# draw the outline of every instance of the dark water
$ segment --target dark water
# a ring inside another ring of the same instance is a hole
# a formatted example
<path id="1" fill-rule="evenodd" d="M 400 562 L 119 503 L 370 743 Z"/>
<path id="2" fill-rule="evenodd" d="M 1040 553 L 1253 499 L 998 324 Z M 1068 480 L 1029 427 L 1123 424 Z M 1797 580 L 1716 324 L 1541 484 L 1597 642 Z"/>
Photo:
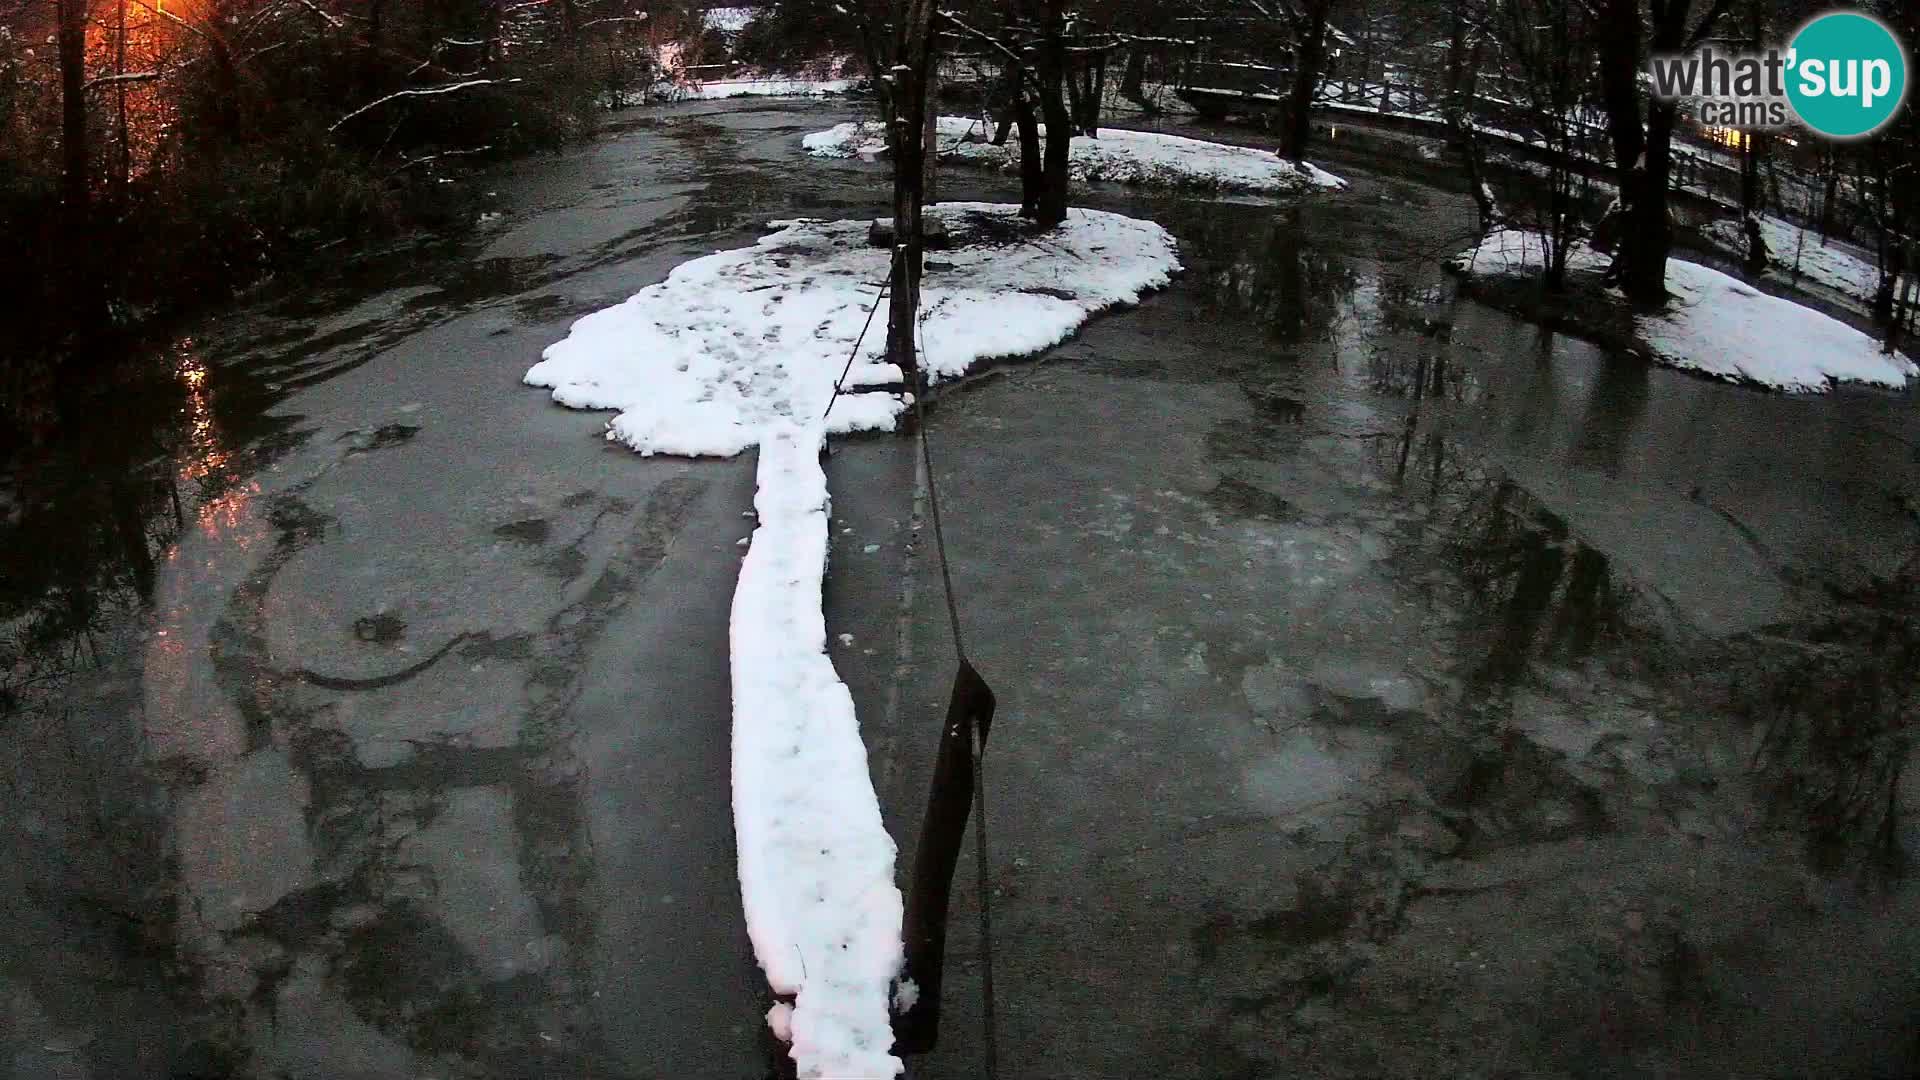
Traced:
<path id="1" fill-rule="evenodd" d="M 499 219 L 442 251 L 366 260 L 213 319 L 156 358 L 157 375 L 106 396 L 56 449 L 15 464 L 0 492 L 0 734 L 0 913 L 14 929 L 0 952 L 0 1058 L 18 1077 L 764 1075 L 764 995 L 740 926 L 726 798 L 725 612 L 750 479 L 745 462 L 645 462 L 595 443 L 596 419 L 555 409 L 516 380 L 573 318 L 618 301 L 691 255 L 747 242 L 770 217 L 864 215 L 882 201 L 872 167 L 799 161 L 796 136 L 843 118 L 833 106 L 727 106 L 680 110 L 498 178 Z M 1238 404 L 1199 440 L 1220 474 L 1206 505 L 1227 520 L 1312 525 L 1353 513 L 1375 522 L 1392 585 L 1453 613 L 1426 661 L 1475 703 L 1508 702 L 1543 670 L 1597 670 L 1753 723 L 1755 805 L 1844 877 L 1910 842 L 1914 552 L 1920 548 L 1920 413 L 1911 394 L 1766 395 L 1621 360 L 1453 297 L 1436 263 L 1464 240 L 1471 210 L 1457 195 L 1378 174 L 1375 154 L 1350 196 L 1301 207 L 1088 193 L 1089 204 L 1152 215 L 1177 233 L 1188 272 L 1155 308 L 1155 345 L 1062 350 L 1089 372 L 1202 386 Z M 1531 742 L 1493 740 L 1442 785 L 1446 807 L 1489 808 L 1465 853 L 1605 831 L 1605 808 L 1576 799 L 1532 812 L 1565 772 Z M 1336 889 L 1249 928 L 1260 939 L 1300 949 L 1349 925 Z M 1326 699 L 1353 726 L 1406 724 L 1407 717 L 1366 694 Z M 952 174 L 949 197 L 1005 197 L 1005 178 Z"/>

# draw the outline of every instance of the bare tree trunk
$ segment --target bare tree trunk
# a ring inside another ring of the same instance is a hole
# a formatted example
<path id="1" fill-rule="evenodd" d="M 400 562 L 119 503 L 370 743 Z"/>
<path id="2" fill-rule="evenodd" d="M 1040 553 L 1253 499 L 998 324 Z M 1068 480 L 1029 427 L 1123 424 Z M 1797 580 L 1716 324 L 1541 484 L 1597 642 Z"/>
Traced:
<path id="1" fill-rule="evenodd" d="M 1756 215 L 1762 210 L 1761 157 L 1763 132 L 1751 130 L 1744 134 L 1741 143 L 1741 199 L 1743 214 L 1749 216 Z M 1751 3 L 1747 46 L 1757 53 L 1762 47 L 1764 9 L 1762 3 Z"/>
<path id="2" fill-rule="evenodd" d="M 1672 232 L 1668 209 L 1671 172 L 1673 163 L 1671 143 L 1677 120 L 1677 102 L 1655 100 L 1648 103 L 1643 149 L 1645 164 L 1628 205 L 1629 226 L 1623 252 L 1627 260 L 1620 281 L 1624 292 L 1633 302 L 1648 307 L 1666 302 L 1664 283 L 1666 266 L 1672 243 Z M 1656 5 L 1650 45 L 1654 53 L 1677 53 L 1688 44 L 1690 34 L 1688 22 L 1693 0 L 1668 0 Z M 1726 9 L 1715 3 L 1699 26 L 1691 29 L 1691 38 L 1699 41 L 1711 30 L 1712 24 Z M 1636 19 L 1633 34 L 1636 44 L 1633 60 L 1638 66 L 1638 23 Z"/>
<path id="3" fill-rule="evenodd" d="M 1102 105 L 1106 82 L 1107 61 L 1105 53 L 1100 53 L 1093 56 L 1089 80 L 1091 88 L 1086 101 L 1087 112 L 1082 126 L 1085 134 L 1089 137 L 1097 138 L 1102 114 Z"/>
<path id="4" fill-rule="evenodd" d="M 1147 51 L 1142 47 L 1137 46 L 1129 51 L 1127 62 L 1123 70 L 1120 88 L 1121 95 L 1128 100 L 1134 102 L 1144 112 L 1152 113 L 1158 111 L 1157 107 L 1144 96 L 1144 79 L 1146 71 Z"/>
<path id="5" fill-rule="evenodd" d="M 1077 133 L 1086 115 L 1085 92 L 1080 72 L 1069 71 L 1064 80 L 1068 112 Z"/>
<path id="6" fill-rule="evenodd" d="M 1035 219 L 1039 218 L 1043 192 L 1046 185 L 1042 161 L 1043 152 L 1038 132 L 1039 124 L 1031 97 L 1023 86 L 1016 94 L 1014 105 L 1018 130 L 1022 185 L 1022 216 Z"/>
<path id="7" fill-rule="evenodd" d="M 1879 279 L 1871 307 L 1872 318 L 1877 325 L 1888 325 L 1893 318 L 1895 293 L 1898 279 L 1903 269 L 1903 241 L 1892 227 L 1893 212 L 1892 201 L 1889 197 L 1889 169 L 1884 142 L 1874 142 L 1869 145 L 1868 167 L 1871 171 L 1877 206 L 1873 207 Z"/>
<path id="8" fill-rule="evenodd" d="M 1831 237 L 1835 204 L 1837 200 L 1839 175 L 1838 155 L 1835 147 L 1829 143 L 1824 152 L 1824 159 L 1826 166 L 1826 179 L 1820 215 L 1819 225 L 1822 241 L 1827 241 Z"/>
<path id="9" fill-rule="evenodd" d="M 1077 70 L 1068 67 L 1065 81 L 1069 109 L 1076 134 L 1097 139 L 1100 113 L 1100 96 L 1104 91 L 1104 55 L 1096 54 L 1083 60 Z"/>
<path id="10" fill-rule="evenodd" d="M 1360 105 L 1366 105 L 1365 82 L 1373 77 L 1374 67 L 1374 36 L 1371 32 L 1373 21 L 1371 2 L 1363 2 L 1360 6 L 1360 25 L 1362 36 L 1358 65 L 1361 73 L 1362 89 L 1359 100 Z M 1380 68 L 1381 88 L 1380 112 L 1385 113 L 1389 111 L 1389 85 L 1384 61 Z"/>
<path id="11" fill-rule="evenodd" d="M 1047 132 L 1042 169 L 1042 182 L 1036 220 L 1043 227 L 1053 227 L 1066 221 L 1069 151 L 1073 130 L 1073 122 L 1063 95 L 1066 53 L 1061 22 L 1057 15 L 1040 49 L 1039 82 L 1037 89 L 1043 119 Z"/>
<path id="12" fill-rule="evenodd" d="M 1762 133 L 1757 130 L 1744 133 L 1741 145 L 1741 203 L 1744 214 L 1758 214 L 1762 209 L 1761 159 L 1760 148 Z"/>
<path id="13" fill-rule="evenodd" d="M 926 93 L 932 67 L 930 26 L 933 0 L 909 0 L 896 31 L 895 63 L 889 73 L 893 79 L 892 103 L 897 112 L 889 118 L 894 169 L 894 224 L 887 357 L 904 372 L 913 386 L 918 372 L 915 332 L 924 249 L 922 223 L 924 189 Z"/>
<path id="14" fill-rule="evenodd" d="M 1603 97 L 1609 114 L 1609 132 L 1614 144 L 1626 223 L 1612 272 L 1631 301 L 1647 307 L 1665 302 L 1664 276 L 1672 239 L 1668 208 L 1672 164 L 1671 139 L 1676 123 L 1676 103 L 1651 100 L 1642 129 L 1638 93 L 1641 56 L 1640 14 L 1637 0 L 1604 0 L 1599 47 Z M 1679 52 L 1687 43 L 1691 0 L 1663 0 L 1656 4 L 1650 44 L 1654 53 Z M 1704 36 L 1723 9 L 1716 4 L 1693 34 L 1696 39 Z"/>
<path id="15" fill-rule="evenodd" d="M 1302 22 L 1295 51 L 1293 81 L 1287 109 L 1287 123 L 1282 150 L 1283 155 L 1298 163 L 1304 162 L 1311 142 L 1311 109 L 1325 56 L 1331 0 L 1306 0 L 1301 18 Z"/>
<path id="16" fill-rule="evenodd" d="M 1745 265 L 1749 273 L 1760 274 L 1767 267 L 1770 255 L 1760 223 L 1760 216 L 1764 209 L 1764 186 L 1762 182 L 1762 165 L 1766 144 L 1766 132 L 1753 130 L 1746 132 L 1742 145 L 1742 188 L 1743 228 L 1746 242 Z"/>
<path id="17" fill-rule="evenodd" d="M 939 141 L 938 122 L 939 110 L 938 99 L 940 75 L 934 65 L 929 64 L 924 90 L 923 129 L 923 204 L 938 203 Z"/>
<path id="18" fill-rule="evenodd" d="M 885 131 L 888 145 L 891 150 L 896 135 L 892 105 L 896 90 L 887 79 L 886 59 L 887 51 L 879 29 L 869 20 L 861 20 L 859 24 L 861 46 L 872 80 L 875 103 Z"/>
<path id="19" fill-rule="evenodd" d="M 1666 302 L 1665 269 L 1672 242 L 1668 195 L 1672 161 L 1671 137 L 1676 117 L 1674 104 L 1655 100 L 1649 103 L 1645 148 L 1645 168 L 1633 170 L 1633 184 L 1622 192 L 1626 197 L 1627 227 L 1623 236 L 1622 256 L 1625 260 L 1619 279 L 1622 290 L 1633 302 L 1647 307 Z"/>
<path id="20" fill-rule="evenodd" d="M 61 88 L 62 114 L 62 189 L 64 205 L 71 225 L 77 228 L 87 220 L 89 205 L 89 153 L 85 91 L 85 37 L 87 13 L 86 0 L 57 0 L 57 47 Z"/>
<path id="21" fill-rule="evenodd" d="M 1455 0 L 1450 31 L 1447 66 L 1447 102 L 1444 110 L 1454 135 L 1457 150 L 1466 165 L 1471 194 L 1476 205 L 1480 230 L 1484 233 L 1491 230 L 1497 222 L 1498 210 L 1486 181 L 1481 148 L 1475 136 L 1469 105 L 1472 98 L 1471 69 L 1477 58 L 1478 46 L 1469 44 L 1469 25 L 1463 0 Z"/>
<path id="22" fill-rule="evenodd" d="M 1019 115 L 1024 91 L 1023 79 L 1019 65 L 1012 63 L 1004 65 L 1005 95 L 1000 112 L 996 119 L 996 128 L 991 141 L 991 145 L 1004 146 Z"/>
<path id="23" fill-rule="evenodd" d="M 116 117 L 117 153 L 113 175 L 114 203 L 124 207 L 130 175 L 131 155 L 126 83 L 122 81 L 116 84 Z M 127 43 L 127 25 L 126 21 L 128 0 L 118 0 L 115 42 L 115 75 L 122 76 L 126 75 Z"/>
<path id="24" fill-rule="evenodd" d="M 1601 0 L 1599 53 L 1603 103 L 1608 115 L 1608 131 L 1613 147 L 1618 182 L 1624 192 L 1630 176 L 1644 148 L 1644 131 L 1640 114 L 1638 83 L 1641 68 L 1640 45 L 1640 15 L 1637 0 Z"/>
<path id="25" fill-rule="evenodd" d="M 209 36 L 215 73 L 217 99 L 216 122 L 222 132 L 231 139 L 240 135 L 242 114 L 240 82 L 235 58 L 223 38 L 215 34 Z"/>

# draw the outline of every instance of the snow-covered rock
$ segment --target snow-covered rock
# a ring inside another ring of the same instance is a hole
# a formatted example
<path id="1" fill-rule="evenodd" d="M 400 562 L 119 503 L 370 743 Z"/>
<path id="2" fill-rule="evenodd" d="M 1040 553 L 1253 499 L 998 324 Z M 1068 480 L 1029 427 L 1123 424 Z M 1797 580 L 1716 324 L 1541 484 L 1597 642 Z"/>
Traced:
<path id="1" fill-rule="evenodd" d="M 755 246 L 695 259 L 623 303 L 579 320 L 524 378 L 569 406 L 617 411 L 606 435 L 645 454 L 728 455 L 758 445 L 756 522 L 733 601 L 730 635 L 733 700 L 733 798 L 741 895 L 754 951 L 775 993 L 794 1000 L 768 1011 L 769 1027 L 788 1041 L 800 1077 L 892 1077 L 902 1070 L 891 1050 L 889 998 L 902 961 L 901 899 L 894 882 L 895 847 L 882 822 L 852 701 L 827 652 L 821 585 L 828 551 L 829 497 L 818 454 L 828 431 L 889 430 L 909 400 L 901 393 L 860 389 L 901 381 L 898 369 L 884 362 L 885 314 L 878 314 L 853 359 L 847 393 L 826 409 L 887 272 L 890 252 L 867 246 L 868 220 L 782 222 Z M 1159 225 L 1106 212 L 1075 210 L 1058 229 L 1030 234 L 1012 206 L 962 203 L 931 207 L 956 245 L 930 259 L 923 285 L 922 363 L 935 378 L 954 378 L 982 359 L 1035 352 L 1065 338 L 1096 311 L 1135 301 L 1179 270 L 1173 239 Z"/>
<path id="2" fill-rule="evenodd" d="M 1069 176 L 1077 181 L 1104 181 L 1165 188 L 1265 194 L 1296 192 L 1312 188 L 1343 189 L 1348 182 L 1309 163 L 1298 166 L 1272 152 L 1158 133 L 1104 128 L 1098 138 L 1077 137 L 1070 143 Z M 1017 137 L 998 147 L 991 144 L 992 129 L 981 119 L 941 117 L 938 124 L 943 156 L 1010 171 L 1019 167 Z M 803 147 L 814 156 L 836 158 L 877 156 L 885 150 L 884 130 L 875 122 L 849 122 L 803 137 Z"/>
<path id="3" fill-rule="evenodd" d="M 1752 383 L 1789 392 L 1826 392 L 1837 382 L 1856 382 L 1901 389 L 1920 369 L 1905 357 L 1886 355 L 1875 339 L 1818 311 L 1760 291 L 1725 273 L 1683 259 L 1669 258 L 1666 283 L 1672 298 L 1663 312 L 1634 316 L 1635 333 L 1645 351 L 1662 364 L 1727 380 Z M 1545 264 L 1545 247 L 1537 233 L 1498 229 L 1452 260 L 1452 268 L 1470 276 L 1498 276 L 1537 273 Z M 1604 270 L 1606 257 L 1579 243 L 1569 255 L 1569 269 L 1576 272 Z"/>

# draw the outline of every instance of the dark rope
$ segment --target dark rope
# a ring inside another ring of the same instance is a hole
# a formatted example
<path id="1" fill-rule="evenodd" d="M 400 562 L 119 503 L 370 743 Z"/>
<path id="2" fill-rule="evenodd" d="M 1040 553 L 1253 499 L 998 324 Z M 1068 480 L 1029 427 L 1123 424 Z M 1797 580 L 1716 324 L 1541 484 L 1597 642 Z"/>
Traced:
<path id="1" fill-rule="evenodd" d="M 823 422 L 830 413 L 833 406 L 843 391 L 844 385 L 856 357 L 881 303 L 886 297 L 891 282 L 891 278 L 879 283 L 879 292 L 844 366 L 841 375 L 836 381 L 830 400 L 821 418 Z"/>
<path id="2" fill-rule="evenodd" d="M 984 736 L 976 724 L 968 748 L 972 761 L 979 935 L 981 943 L 983 1011 L 983 1076 L 988 1080 L 997 1078 L 996 1003 L 993 970 L 993 948 L 987 816 L 984 786 Z M 931 457 L 924 401 L 932 380 L 927 368 L 923 317 L 915 328 L 919 331 L 918 354 L 914 367 L 917 376 L 914 405 L 922 460 L 925 469 L 929 503 L 947 610 L 958 659 L 964 666 L 967 662 L 941 519 L 937 486 Z"/>
<path id="3" fill-rule="evenodd" d="M 950 623 L 958 658 L 963 662 L 967 661 L 962 636 L 954 589 L 946 552 L 940 507 L 927 435 L 923 399 L 931 378 L 921 369 L 917 382 L 919 391 L 915 397 L 915 408 L 923 464 L 927 473 L 928 497 Z M 921 351 L 924 359 L 924 346 Z"/>

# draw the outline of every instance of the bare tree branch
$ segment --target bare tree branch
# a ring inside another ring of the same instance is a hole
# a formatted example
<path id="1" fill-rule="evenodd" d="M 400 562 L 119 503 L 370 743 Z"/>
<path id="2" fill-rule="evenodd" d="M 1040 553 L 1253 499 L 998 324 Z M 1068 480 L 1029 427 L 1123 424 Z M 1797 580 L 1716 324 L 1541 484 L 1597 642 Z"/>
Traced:
<path id="1" fill-rule="evenodd" d="M 408 89 L 395 92 L 371 102 L 347 114 L 329 126 L 328 131 L 333 131 L 350 121 L 382 105 L 398 99 L 412 97 L 438 96 L 480 86 L 513 84 L 523 81 L 518 77 L 506 79 L 474 79 L 432 88 Z"/>
<path id="2" fill-rule="evenodd" d="M 955 13 L 946 9 L 935 12 L 944 20 L 964 33 L 984 43 L 1000 53 L 1025 73 L 1032 73 L 1032 68 L 1017 52 L 1000 40 L 968 24 Z"/>
<path id="3" fill-rule="evenodd" d="M 1697 48 L 1711 32 L 1714 25 L 1731 8 L 1731 0 L 1715 0 L 1714 4 L 1706 13 L 1689 39 L 1683 51 L 1691 51 Z"/>
<path id="4" fill-rule="evenodd" d="M 151 71 L 133 72 L 95 78 L 84 83 L 84 89 L 91 91 L 97 88 L 115 85 L 156 81 L 163 77 L 167 72 L 152 69 Z"/>
<path id="5" fill-rule="evenodd" d="M 389 175 L 395 175 L 408 169 L 445 158 L 476 155 L 491 151 L 494 147 L 489 144 L 473 148 L 445 151 L 418 157 L 404 157 L 403 163 L 391 171 Z"/>
<path id="6" fill-rule="evenodd" d="M 325 22 L 334 30 L 340 31 L 345 29 L 345 25 L 337 18 L 319 7 L 311 0 L 297 0 L 300 4 Z"/>

